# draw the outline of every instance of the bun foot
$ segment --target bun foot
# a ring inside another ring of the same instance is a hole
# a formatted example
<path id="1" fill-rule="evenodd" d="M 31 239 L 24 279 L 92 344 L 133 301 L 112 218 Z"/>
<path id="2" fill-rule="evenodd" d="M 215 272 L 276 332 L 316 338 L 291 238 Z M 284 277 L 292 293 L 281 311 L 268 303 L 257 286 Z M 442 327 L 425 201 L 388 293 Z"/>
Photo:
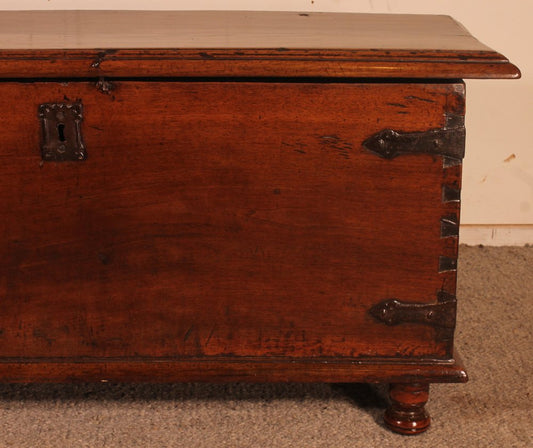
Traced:
<path id="1" fill-rule="evenodd" d="M 392 431 L 407 435 L 415 435 L 424 432 L 429 428 L 431 419 L 424 407 L 428 399 L 429 391 L 429 384 L 417 383 L 408 384 L 398 383 L 390 384 L 389 394 L 391 403 L 384 415 L 384 420 L 386 424 Z"/>

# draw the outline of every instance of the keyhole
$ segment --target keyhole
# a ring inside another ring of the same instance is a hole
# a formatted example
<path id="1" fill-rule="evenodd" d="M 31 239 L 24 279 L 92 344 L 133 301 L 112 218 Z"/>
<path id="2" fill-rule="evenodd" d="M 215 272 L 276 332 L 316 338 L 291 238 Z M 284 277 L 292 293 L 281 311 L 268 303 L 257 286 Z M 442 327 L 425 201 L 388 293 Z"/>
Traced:
<path id="1" fill-rule="evenodd" d="M 65 140 L 64 130 L 65 126 L 63 123 L 59 123 L 57 126 L 58 134 L 59 141 L 64 142 L 65 142 L 66 138 Z"/>

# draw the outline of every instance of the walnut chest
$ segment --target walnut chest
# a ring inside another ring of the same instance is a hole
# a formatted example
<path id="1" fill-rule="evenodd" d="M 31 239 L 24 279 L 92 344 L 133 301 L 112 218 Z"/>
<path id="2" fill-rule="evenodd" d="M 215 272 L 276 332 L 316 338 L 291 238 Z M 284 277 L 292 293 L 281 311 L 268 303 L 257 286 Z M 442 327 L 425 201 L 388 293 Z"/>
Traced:
<path id="1" fill-rule="evenodd" d="M 518 78 L 520 72 L 502 56 L 480 43 L 448 16 L 434 16 L 235 12 L 5 12 L 0 14 L 0 212 L 0 382 L 131 381 L 293 381 L 390 383 L 391 404 L 384 417 L 391 429 L 411 435 L 427 429 L 430 420 L 424 408 L 431 382 L 466 382 L 466 373 L 453 348 L 456 306 L 456 268 L 464 137 L 465 88 L 461 78 Z"/>

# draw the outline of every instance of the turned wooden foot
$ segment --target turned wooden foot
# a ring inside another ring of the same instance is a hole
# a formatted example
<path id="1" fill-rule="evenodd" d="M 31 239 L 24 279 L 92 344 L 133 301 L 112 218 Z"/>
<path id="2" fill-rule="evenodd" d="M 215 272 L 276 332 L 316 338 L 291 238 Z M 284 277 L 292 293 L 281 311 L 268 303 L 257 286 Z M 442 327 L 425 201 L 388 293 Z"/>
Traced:
<path id="1" fill-rule="evenodd" d="M 430 418 L 424 407 L 428 399 L 429 389 L 429 384 L 419 383 L 406 384 L 398 383 L 394 383 L 390 385 L 389 395 L 391 403 L 388 409 L 385 411 L 384 418 L 386 425 L 392 430 L 401 434 L 412 435 L 418 434 L 427 430 L 430 425 Z"/>

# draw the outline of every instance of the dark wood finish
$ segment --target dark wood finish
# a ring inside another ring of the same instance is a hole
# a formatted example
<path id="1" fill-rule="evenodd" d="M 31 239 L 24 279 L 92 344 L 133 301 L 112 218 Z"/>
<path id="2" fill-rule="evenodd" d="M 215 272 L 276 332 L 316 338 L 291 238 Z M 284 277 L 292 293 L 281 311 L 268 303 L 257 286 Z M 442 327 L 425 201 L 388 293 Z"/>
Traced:
<path id="1" fill-rule="evenodd" d="M 345 14 L 323 13 L 211 11 L 198 12 L 80 11 L 33 11 L 29 12 L 3 12 L 0 16 L 0 77 L 140 77 L 167 76 L 182 77 L 295 77 L 458 78 L 518 78 L 520 71 L 503 56 L 476 40 L 458 23 L 446 16 Z"/>
<path id="2" fill-rule="evenodd" d="M 442 156 L 405 154 L 387 162 L 362 146 L 363 140 L 383 128 L 421 131 L 444 126 L 448 114 L 463 114 L 463 84 L 323 84 L 135 82 L 115 82 L 111 95 L 104 95 L 90 82 L 0 84 L 0 94 L 6 106 L 0 112 L 0 121 L 11 124 L 0 131 L 2 157 L 0 198 L 11 219 L 0 222 L 2 241 L 0 268 L 4 274 L 0 341 L 3 357 L 71 357 L 274 356 L 321 359 L 400 358 L 450 359 L 453 341 L 427 322 L 408 322 L 391 327 L 372 317 L 370 308 L 391 296 L 409 303 L 435 303 L 438 291 L 455 294 L 455 271 L 439 272 L 440 256 L 457 257 L 457 239 L 440 237 L 441 217 L 458 212 L 458 203 L 442 203 L 442 184 L 459 185 L 460 166 L 444 169 Z M 80 101 L 84 105 L 83 137 L 89 158 L 83 162 L 41 162 L 38 105 L 66 99 Z"/>
<path id="3" fill-rule="evenodd" d="M 216 50 L 209 49 L 189 50 L 166 49 L 158 50 L 116 50 L 110 51 L 88 50 L 70 50 L 66 51 L 50 50 L 29 51 L 0 49 L 0 77 L 7 78 L 111 77 L 278 77 L 294 78 L 303 77 L 354 78 L 434 78 L 447 79 L 470 78 L 485 79 L 520 78 L 520 71 L 507 61 L 489 57 L 483 60 L 484 54 L 473 55 L 453 54 L 451 58 L 440 52 L 397 52 L 397 57 L 391 57 L 390 51 L 373 50 L 328 52 L 315 50 L 250 50 L 246 49 Z"/>
<path id="4" fill-rule="evenodd" d="M 0 364 L 0 376 L 4 382 L 20 383 L 37 382 L 97 382 L 101 381 L 130 382 L 288 382 L 357 382 L 380 383 L 388 382 L 407 383 L 418 382 L 465 383 L 468 379 L 463 362 L 456 356 L 449 362 L 435 362 L 414 360 L 402 363 L 393 360 L 388 363 L 371 362 L 331 361 L 265 358 L 231 359 L 163 359 L 153 360 L 131 359 L 125 360 L 117 359 L 95 360 L 81 358 L 74 361 L 55 360 L 49 359 L 3 360 Z"/>
<path id="5" fill-rule="evenodd" d="M 507 59 L 474 39 L 453 19 L 443 16 L 218 12 L 62 12 L 0 13 L 0 213 L 0 381 L 13 382 L 90 381 L 302 381 L 391 383 L 391 405 L 385 415 L 386 424 L 399 433 L 416 434 L 430 426 L 425 408 L 430 382 L 466 382 L 466 372 L 453 347 L 462 158 L 464 153 L 464 84 L 458 78 L 517 78 L 521 73 Z"/>
<path id="6" fill-rule="evenodd" d="M 425 409 L 425 405 L 428 400 L 429 392 L 429 384 L 425 383 L 391 383 L 389 393 L 391 403 L 384 415 L 384 420 L 388 427 L 396 432 L 407 435 L 414 435 L 419 434 L 425 431 L 429 428 L 431 420 L 429 415 Z"/>

